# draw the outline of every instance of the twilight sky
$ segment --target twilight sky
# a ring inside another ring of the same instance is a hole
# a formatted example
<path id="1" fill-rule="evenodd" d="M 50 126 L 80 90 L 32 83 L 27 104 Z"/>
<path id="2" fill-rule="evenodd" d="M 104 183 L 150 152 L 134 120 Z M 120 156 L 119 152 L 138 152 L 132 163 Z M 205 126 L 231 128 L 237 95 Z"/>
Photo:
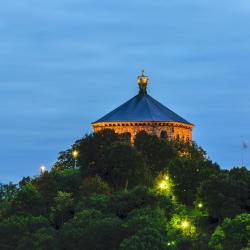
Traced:
<path id="1" fill-rule="evenodd" d="M 194 132 L 194 140 L 204 147 L 210 157 L 225 169 L 241 164 L 241 139 L 250 144 L 250 2 L 246 0 L 169 0 L 128 0 L 124 1 L 112 0 L 11 0 L 0 2 L 0 182 L 17 181 L 23 176 L 38 174 L 39 165 L 43 163 L 49 168 L 57 158 L 57 153 L 70 147 L 74 141 L 92 130 L 89 124 L 138 93 L 136 79 L 142 67 L 150 78 L 149 94 L 177 113 L 196 125 Z M 245 153 L 245 165 L 250 164 L 249 148 Z"/>

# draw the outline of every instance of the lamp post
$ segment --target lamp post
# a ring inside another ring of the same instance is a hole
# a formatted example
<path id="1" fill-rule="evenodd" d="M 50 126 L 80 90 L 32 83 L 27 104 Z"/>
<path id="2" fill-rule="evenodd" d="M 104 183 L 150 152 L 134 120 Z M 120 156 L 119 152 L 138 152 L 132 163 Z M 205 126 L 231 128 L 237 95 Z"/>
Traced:
<path id="1" fill-rule="evenodd" d="M 47 170 L 45 165 L 41 165 L 39 169 L 40 169 L 40 171 L 41 175 L 45 173 Z"/>
<path id="2" fill-rule="evenodd" d="M 79 154 L 80 153 L 76 150 L 75 149 L 72 153 L 72 155 L 74 159 L 74 168 L 76 168 L 77 164 L 77 158 Z"/>

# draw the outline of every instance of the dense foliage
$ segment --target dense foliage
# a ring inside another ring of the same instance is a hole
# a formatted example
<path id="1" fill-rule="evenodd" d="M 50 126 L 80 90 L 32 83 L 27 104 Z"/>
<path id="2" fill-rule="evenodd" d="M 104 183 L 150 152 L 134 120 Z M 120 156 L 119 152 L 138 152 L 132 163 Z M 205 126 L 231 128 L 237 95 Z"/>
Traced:
<path id="1" fill-rule="evenodd" d="M 72 148 L 60 153 L 57 161 L 50 172 L 45 172 L 37 177 L 25 177 L 17 184 L 0 184 L 0 249 L 5 250 L 17 249 L 22 250 L 69 250 L 163 250 L 167 249 L 234 250 L 250 249 L 250 171 L 243 167 L 226 170 L 221 170 L 219 166 L 208 159 L 204 150 L 194 143 L 172 142 L 162 140 L 142 132 L 138 134 L 133 145 L 128 142 L 128 134 L 119 135 L 110 130 L 105 130 L 99 133 L 87 135 L 80 140 L 76 141 Z M 79 153 L 76 160 L 71 154 L 76 149 Z"/>

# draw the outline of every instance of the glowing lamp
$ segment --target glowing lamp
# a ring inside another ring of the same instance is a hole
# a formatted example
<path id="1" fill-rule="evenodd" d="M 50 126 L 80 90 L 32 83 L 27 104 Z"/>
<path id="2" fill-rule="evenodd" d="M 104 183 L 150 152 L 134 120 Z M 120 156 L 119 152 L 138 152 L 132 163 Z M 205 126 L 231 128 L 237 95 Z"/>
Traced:
<path id="1" fill-rule="evenodd" d="M 167 180 L 169 180 L 169 176 L 166 175 L 165 178 L 165 180 L 169 181 Z"/>
<path id="2" fill-rule="evenodd" d="M 46 166 L 42 165 L 40 167 L 40 173 L 43 174 L 46 172 Z"/>
<path id="3" fill-rule="evenodd" d="M 188 228 L 190 224 L 187 220 L 183 220 L 181 223 L 181 227 L 184 229 Z"/>
<path id="4" fill-rule="evenodd" d="M 72 152 L 72 156 L 75 158 L 77 158 L 77 157 L 79 154 L 77 150 L 75 150 Z"/>
<path id="5" fill-rule="evenodd" d="M 198 208 L 203 208 L 203 204 L 202 203 L 198 203 Z"/>

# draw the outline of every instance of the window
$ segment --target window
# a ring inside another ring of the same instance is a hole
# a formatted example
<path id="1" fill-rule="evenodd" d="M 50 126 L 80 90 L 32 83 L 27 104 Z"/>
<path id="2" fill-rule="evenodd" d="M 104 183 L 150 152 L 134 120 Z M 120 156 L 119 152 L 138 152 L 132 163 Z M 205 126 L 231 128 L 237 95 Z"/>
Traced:
<path id="1" fill-rule="evenodd" d="M 160 138 L 163 139 L 167 139 L 168 137 L 167 132 L 165 131 L 161 131 Z"/>

